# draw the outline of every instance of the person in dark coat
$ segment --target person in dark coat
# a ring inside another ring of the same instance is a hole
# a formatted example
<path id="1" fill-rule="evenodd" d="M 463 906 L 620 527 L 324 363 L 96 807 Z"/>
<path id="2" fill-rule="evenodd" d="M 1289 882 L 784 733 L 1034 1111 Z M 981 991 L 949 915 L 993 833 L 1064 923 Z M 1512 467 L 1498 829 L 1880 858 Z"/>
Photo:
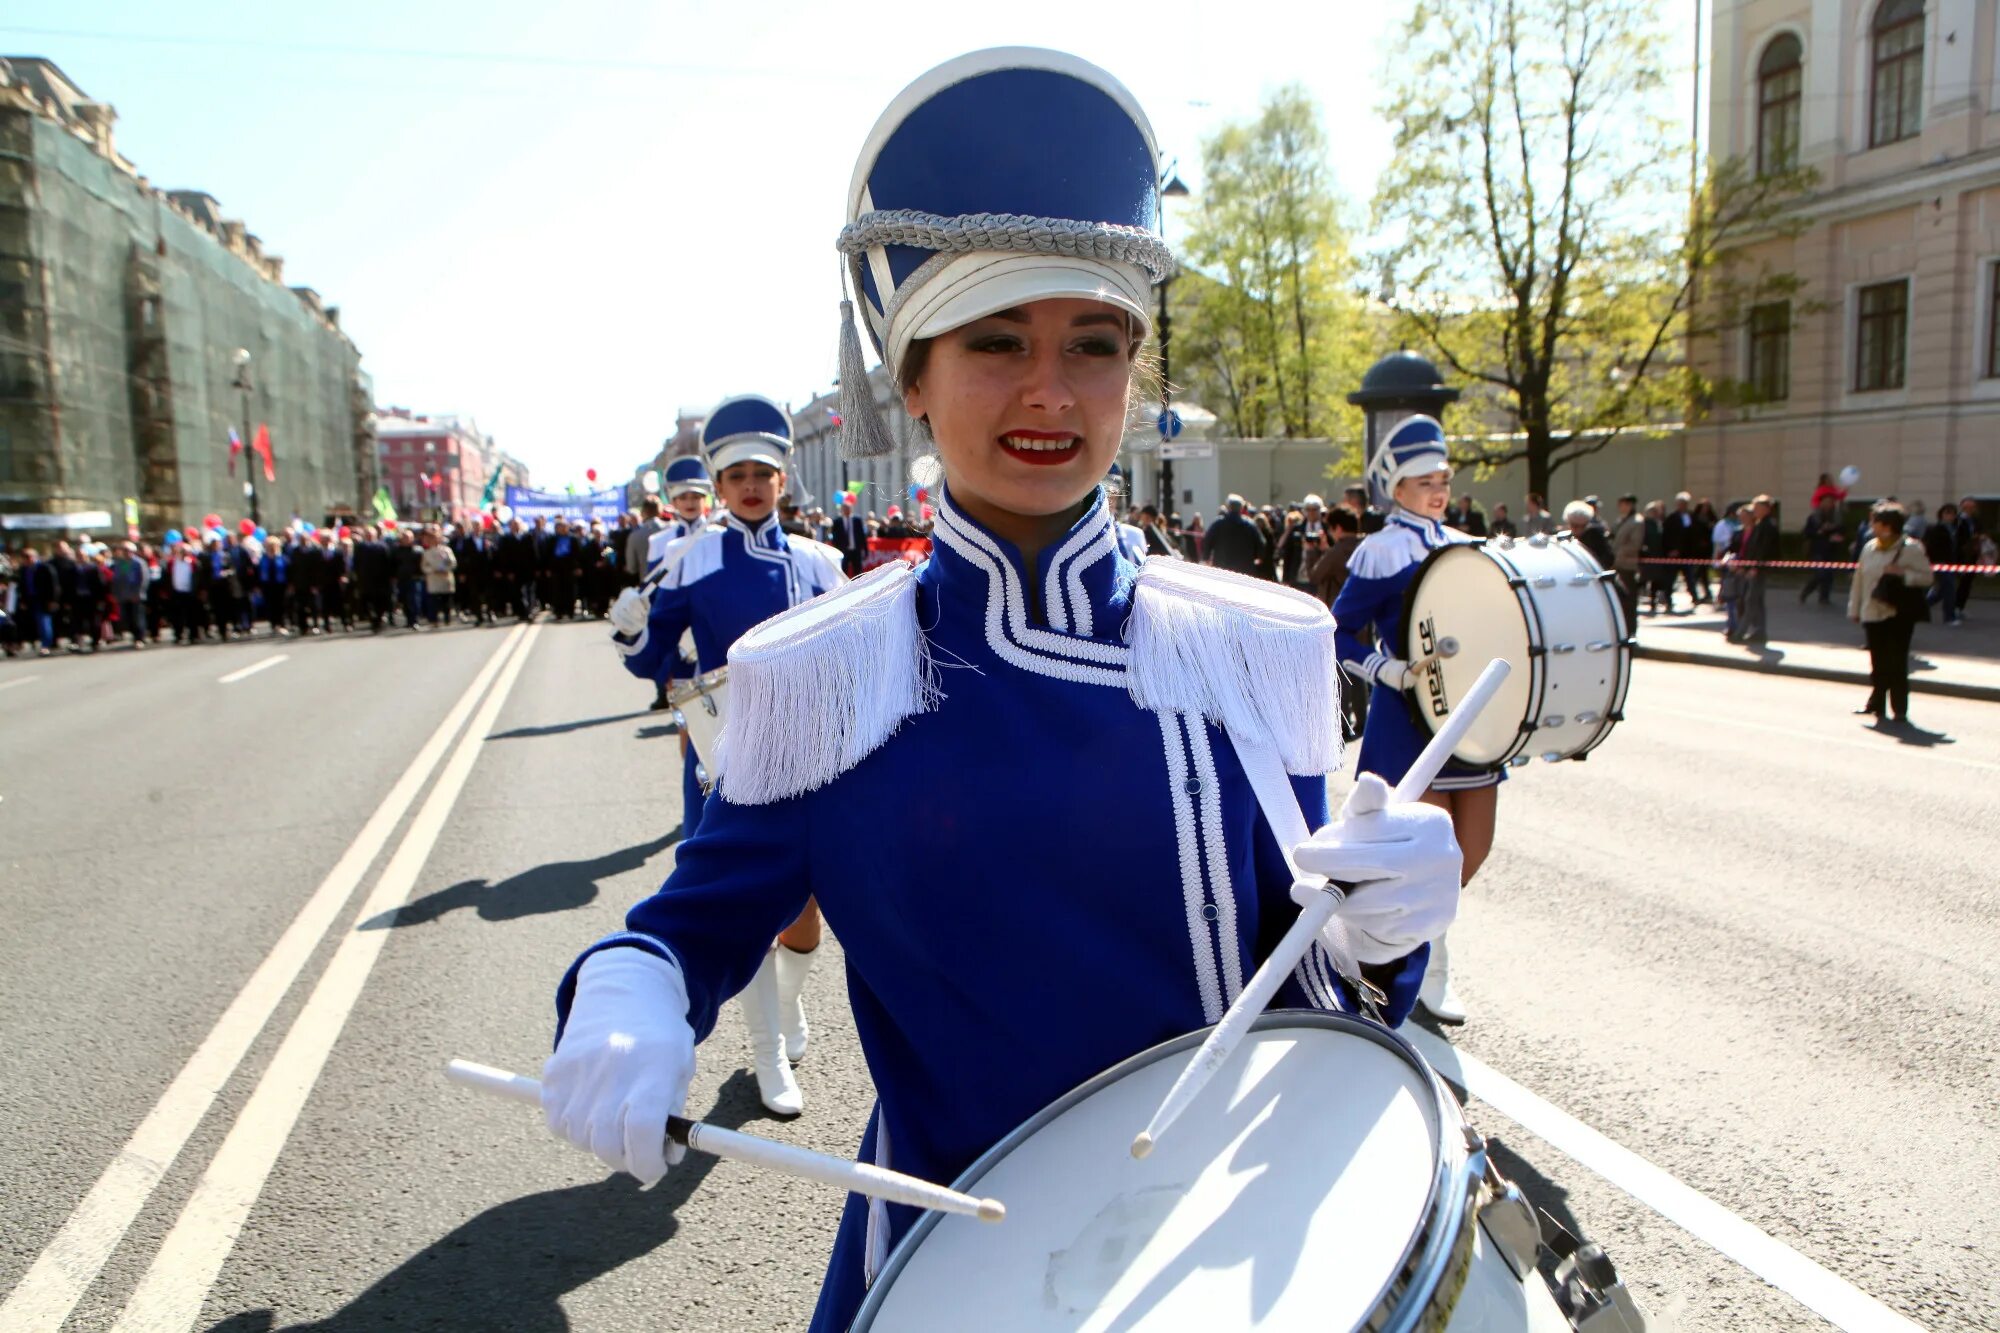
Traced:
<path id="1" fill-rule="evenodd" d="M 315 537 L 301 533 L 289 550 L 289 594 L 295 632 L 302 637 L 312 634 L 316 622 L 324 618 L 321 602 L 325 554 Z"/>
<path id="2" fill-rule="evenodd" d="M 1255 575 L 1260 560 L 1266 555 L 1266 543 L 1257 526 L 1244 515 L 1245 502 L 1241 496 L 1232 494 L 1226 500 L 1224 513 L 1216 518 L 1203 535 L 1201 545 L 1202 562 L 1242 574 Z"/>
<path id="3" fill-rule="evenodd" d="M 356 543 L 354 549 L 354 568 L 361 604 L 369 620 L 371 633 L 381 633 L 385 619 L 392 619 L 391 600 L 395 574 L 394 563 L 387 545 L 373 526 L 364 529 L 364 539 Z"/>
<path id="4" fill-rule="evenodd" d="M 582 568 L 583 541 L 570 531 L 570 526 L 565 519 L 557 518 L 552 531 L 542 546 L 542 565 L 549 589 L 548 604 L 555 619 L 570 619 L 576 611 L 577 581 Z"/>
<path id="5" fill-rule="evenodd" d="M 406 629 L 417 630 L 424 618 L 424 583 L 420 549 L 413 530 L 404 528 L 399 534 L 396 546 L 390 551 L 396 585 L 398 604 L 404 613 Z"/>
<path id="6" fill-rule="evenodd" d="M 477 625 L 489 624 L 489 616 L 498 617 L 499 602 L 494 596 L 495 539 L 482 523 L 473 526 L 457 543 L 459 601 L 462 610 L 471 612 Z"/>
<path id="7" fill-rule="evenodd" d="M 1741 587 L 1738 631 L 1734 640 L 1753 647 L 1765 643 L 1768 635 L 1765 596 L 1768 576 L 1766 563 L 1777 559 L 1779 554 L 1779 534 L 1774 515 L 1774 502 L 1769 495 L 1760 495 L 1753 501 L 1740 546 Z"/>

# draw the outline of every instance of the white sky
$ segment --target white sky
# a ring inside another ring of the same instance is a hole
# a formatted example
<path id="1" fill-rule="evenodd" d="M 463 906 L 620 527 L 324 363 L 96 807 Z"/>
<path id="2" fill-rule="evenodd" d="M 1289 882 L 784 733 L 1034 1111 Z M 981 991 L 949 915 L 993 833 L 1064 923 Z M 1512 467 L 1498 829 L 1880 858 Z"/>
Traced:
<path id="1" fill-rule="evenodd" d="M 358 0 L 343 7 L 11 0 L 0 24 L 0 53 L 45 55 L 120 114 L 119 146 L 157 186 L 207 189 L 287 261 L 286 281 L 315 287 L 341 314 L 384 403 L 470 414 L 531 467 L 538 485 L 627 476 L 671 429 L 675 410 L 751 390 L 798 403 L 829 386 L 834 373 L 839 273 L 832 245 L 862 137 L 894 93 L 933 64 L 983 45 L 1059 46 L 1102 65 L 1131 87 L 1190 185 L 1199 189 L 1199 141 L 1221 123 L 1253 115 L 1268 89 L 1298 80 L 1319 100 L 1333 145 L 1333 168 L 1359 219 L 1392 141 L 1373 109 L 1409 0 L 1331 0 L 1054 4 L 998 20 L 985 7 L 883 5 L 894 18 L 866 24 L 864 4 L 584 0 L 559 6 L 516 0 Z"/>

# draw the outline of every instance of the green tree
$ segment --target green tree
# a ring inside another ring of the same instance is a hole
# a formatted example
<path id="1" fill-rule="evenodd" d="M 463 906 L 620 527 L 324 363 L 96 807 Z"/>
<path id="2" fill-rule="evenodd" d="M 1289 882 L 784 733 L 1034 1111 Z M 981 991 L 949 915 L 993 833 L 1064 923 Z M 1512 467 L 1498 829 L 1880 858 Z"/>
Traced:
<path id="1" fill-rule="evenodd" d="M 1794 276 L 1729 261 L 1745 242 L 1787 230 L 1784 209 L 1811 180 L 1799 171 L 1758 178 L 1739 163 L 1722 164 L 1691 200 L 1686 146 L 1662 114 L 1669 85 L 1656 6 L 1646 0 L 1420 0 L 1407 25 L 1383 111 L 1396 127 L 1396 151 L 1373 200 L 1383 301 L 1397 314 L 1401 333 L 1444 362 L 1467 385 L 1467 413 L 1493 434 L 1461 450 L 1463 463 L 1527 462 L 1529 489 L 1547 494 L 1555 473 L 1624 435 L 1685 419 L 1715 389 L 1696 372 L 1687 343 L 1734 327 L 1753 303 L 1798 288 Z"/>
<path id="2" fill-rule="evenodd" d="M 1346 386 L 1360 366 L 1359 299 L 1351 289 L 1355 269 L 1327 159 L 1327 142 L 1316 104 L 1300 87 L 1288 85 L 1271 95 L 1255 120 L 1225 127 L 1203 144 L 1203 186 L 1185 247 L 1189 270 L 1176 283 L 1175 365 L 1191 393 L 1243 436 L 1317 437 L 1333 433 Z"/>

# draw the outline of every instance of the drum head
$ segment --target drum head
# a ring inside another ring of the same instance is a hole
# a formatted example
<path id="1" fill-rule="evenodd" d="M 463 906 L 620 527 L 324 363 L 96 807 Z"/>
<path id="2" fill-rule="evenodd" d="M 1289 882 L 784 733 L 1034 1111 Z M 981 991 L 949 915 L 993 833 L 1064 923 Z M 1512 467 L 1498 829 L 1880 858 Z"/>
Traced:
<path id="1" fill-rule="evenodd" d="M 1346 1329 L 1366 1320 L 1428 1216 L 1439 1162 L 1440 1107 L 1435 1083 L 1392 1043 L 1346 1027 L 1320 1026 L 1316 1014 L 1269 1015 L 1146 1159 L 1134 1161 L 1128 1150 L 1195 1048 L 1192 1040 L 1156 1049 L 1100 1077 L 1018 1131 L 961 1178 L 956 1187 L 1002 1199 L 1009 1215 L 998 1225 L 933 1214 L 899 1246 L 854 1327 L 858 1330 L 1187 1330 Z"/>
<path id="2" fill-rule="evenodd" d="M 1439 654 L 1438 664 L 1419 679 L 1414 691 L 1413 709 L 1426 733 L 1435 733 L 1493 658 L 1506 660 L 1512 670 L 1453 754 L 1458 763 L 1476 767 L 1499 766 L 1519 746 L 1522 720 L 1528 716 L 1532 683 L 1528 613 L 1509 582 L 1507 571 L 1478 545 L 1469 543 L 1442 547 L 1427 558 L 1412 583 L 1405 603 L 1404 648 L 1408 662 Z"/>

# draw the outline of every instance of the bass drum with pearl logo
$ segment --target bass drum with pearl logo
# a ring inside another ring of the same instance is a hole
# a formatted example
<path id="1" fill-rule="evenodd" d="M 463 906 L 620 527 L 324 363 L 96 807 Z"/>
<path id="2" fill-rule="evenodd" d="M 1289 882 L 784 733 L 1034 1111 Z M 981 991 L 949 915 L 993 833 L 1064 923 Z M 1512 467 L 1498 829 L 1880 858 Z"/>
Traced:
<path id="1" fill-rule="evenodd" d="M 1536 755 L 1550 762 L 1587 756 L 1622 718 L 1630 676 L 1633 641 L 1611 575 L 1572 537 L 1535 535 L 1523 541 L 1505 537 L 1439 547 L 1421 565 L 1404 596 L 1405 660 L 1421 664 L 1409 701 L 1423 731 L 1435 733 L 1490 659 L 1503 658 L 1514 669 L 1453 754 L 1458 764 L 1487 769 L 1524 764 Z"/>

